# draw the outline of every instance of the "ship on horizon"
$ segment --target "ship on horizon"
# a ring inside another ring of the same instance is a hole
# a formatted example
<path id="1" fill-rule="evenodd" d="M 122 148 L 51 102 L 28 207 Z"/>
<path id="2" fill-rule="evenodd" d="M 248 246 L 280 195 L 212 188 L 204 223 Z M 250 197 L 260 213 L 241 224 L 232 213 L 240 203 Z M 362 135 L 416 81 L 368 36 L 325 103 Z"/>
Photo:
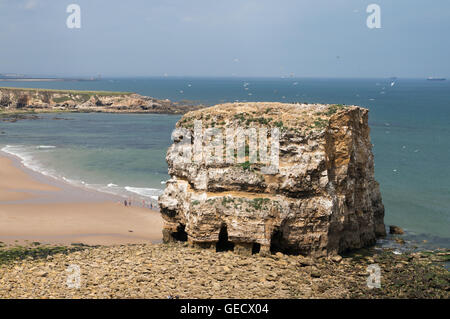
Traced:
<path id="1" fill-rule="evenodd" d="M 433 77 L 428 77 L 427 80 L 430 81 L 445 81 L 446 79 L 447 78 Z"/>

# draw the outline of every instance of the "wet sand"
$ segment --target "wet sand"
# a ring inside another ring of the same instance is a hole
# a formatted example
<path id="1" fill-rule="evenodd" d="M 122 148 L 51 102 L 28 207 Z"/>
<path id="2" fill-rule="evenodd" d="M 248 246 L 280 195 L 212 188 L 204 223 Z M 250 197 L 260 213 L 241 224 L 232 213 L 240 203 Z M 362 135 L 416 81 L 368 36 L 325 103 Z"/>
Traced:
<path id="1" fill-rule="evenodd" d="M 159 213 L 143 207 L 124 207 L 123 200 L 119 197 L 95 191 L 74 186 L 34 172 L 25 167 L 15 158 L 0 152 L 0 241 L 9 244 L 23 244 L 33 242 L 52 244 L 62 244 L 81 243 L 91 245 L 107 245 L 158 242 L 162 240 L 162 219 Z"/>

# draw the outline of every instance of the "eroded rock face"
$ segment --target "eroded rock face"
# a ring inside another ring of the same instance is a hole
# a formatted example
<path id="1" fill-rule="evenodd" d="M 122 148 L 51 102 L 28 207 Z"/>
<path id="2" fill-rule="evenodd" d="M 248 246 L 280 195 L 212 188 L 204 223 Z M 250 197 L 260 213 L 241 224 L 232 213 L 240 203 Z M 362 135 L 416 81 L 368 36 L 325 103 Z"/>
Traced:
<path id="1" fill-rule="evenodd" d="M 355 106 L 266 103 L 236 103 L 218 105 L 213 107 L 187 113 L 177 124 L 177 128 L 185 128 L 192 136 L 185 145 L 194 146 L 194 121 L 201 120 L 203 130 L 213 127 L 223 131 L 227 129 L 267 127 L 269 132 L 274 128 L 279 128 L 279 164 L 276 171 L 267 173 L 262 163 L 249 163 L 247 155 L 245 163 L 182 161 L 178 161 L 183 138 L 175 134 L 174 143 L 166 153 L 171 179 L 167 182 L 165 191 L 158 201 L 164 221 L 164 241 L 186 240 L 193 245 L 223 249 L 231 249 L 244 253 L 265 253 L 278 251 L 296 254 L 320 256 L 330 255 L 373 244 L 378 236 L 385 236 L 384 211 L 378 184 L 374 178 L 374 164 L 368 126 L 368 110 Z M 212 141 L 204 138 L 202 152 L 207 152 L 206 146 Z M 269 133 L 268 146 L 275 137 Z M 227 136 L 223 133 L 224 145 Z"/>

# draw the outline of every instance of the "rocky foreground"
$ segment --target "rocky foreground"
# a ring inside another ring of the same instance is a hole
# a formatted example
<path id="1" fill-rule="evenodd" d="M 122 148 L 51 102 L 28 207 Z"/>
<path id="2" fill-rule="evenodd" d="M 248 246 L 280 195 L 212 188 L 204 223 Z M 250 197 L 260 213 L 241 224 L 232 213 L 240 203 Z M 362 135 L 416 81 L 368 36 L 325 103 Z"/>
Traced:
<path id="1" fill-rule="evenodd" d="M 63 90 L 35 89 L 15 88 L 0 88 L 0 113 L 37 112 L 96 112 L 121 113 L 149 113 L 172 114 L 181 114 L 204 107 L 187 101 L 181 102 L 173 102 L 167 99 L 161 100 L 129 92 L 87 91 Z"/>
<path id="2" fill-rule="evenodd" d="M 0 250 L 0 298 L 277 298 L 450 298 L 450 273 L 438 264 L 449 258 L 449 251 L 416 253 L 395 255 L 391 250 L 370 250 L 344 258 L 336 256 L 331 259 L 322 258 L 314 260 L 299 256 L 290 256 L 279 253 L 264 257 L 258 255 L 244 256 L 230 252 L 218 253 L 212 250 L 191 248 L 184 244 L 133 245 L 108 247 L 55 247 L 9 248 Z M 381 288 L 369 289 L 367 285 L 368 274 L 367 267 L 372 264 L 378 264 L 381 270 Z M 67 281 L 71 274 L 66 270 L 72 265 L 79 265 L 81 273 L 80 288 L 68 288 Z"/>

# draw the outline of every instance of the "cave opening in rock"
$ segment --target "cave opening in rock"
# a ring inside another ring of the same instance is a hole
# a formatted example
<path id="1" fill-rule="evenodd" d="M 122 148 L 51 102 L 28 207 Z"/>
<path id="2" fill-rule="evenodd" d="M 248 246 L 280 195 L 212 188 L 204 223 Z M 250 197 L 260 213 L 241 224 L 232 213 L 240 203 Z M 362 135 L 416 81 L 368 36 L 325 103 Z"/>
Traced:
<path id="1" fill-rule="evenodd" d="M 271 238 L 270 251 L 272 253 L 281 252 L 285 252 L 286 248 L 284 244 L 283 234 L 281 230 L 277 229 L 275 229 L 272 234 Z"/>
<path id="2" fill-rule="evenodd" d="M 252 254 L 258 254 L 260 252 L 261 246 L 259 243 L 253 243 L 252 248 Z"/>
<path id="3" fill-rule="evenodd" d="M 222 225 L 220 230 L 219 235 L 218 241 L 216 245 L 216 252 L 233 251 L 234 249 L 234 243 L 233 243 L 228 240 L 228 236 L 227 227 L 226 225 Z"/>
<path id="4" fill-rule="evenodd" d="M 270 248 L 270 252 L 273 254 L 280 252 L 284 254 L 293 255 L 298 255 L 303 253 L 299 248 L 291 244 L 286 240 L 285 235 L 281 229 L 277 228 L 272 232 Z"/>
<path id="5" fill-rule="evenodd" d="M 187 241 L 187 234 L 185 230 L 185 225 L 183 224 L 179 224 L 177 227 L 177 231 L 171 234 L 173 238 L 177 241 L 183 241 L 183 242 Z"/>

